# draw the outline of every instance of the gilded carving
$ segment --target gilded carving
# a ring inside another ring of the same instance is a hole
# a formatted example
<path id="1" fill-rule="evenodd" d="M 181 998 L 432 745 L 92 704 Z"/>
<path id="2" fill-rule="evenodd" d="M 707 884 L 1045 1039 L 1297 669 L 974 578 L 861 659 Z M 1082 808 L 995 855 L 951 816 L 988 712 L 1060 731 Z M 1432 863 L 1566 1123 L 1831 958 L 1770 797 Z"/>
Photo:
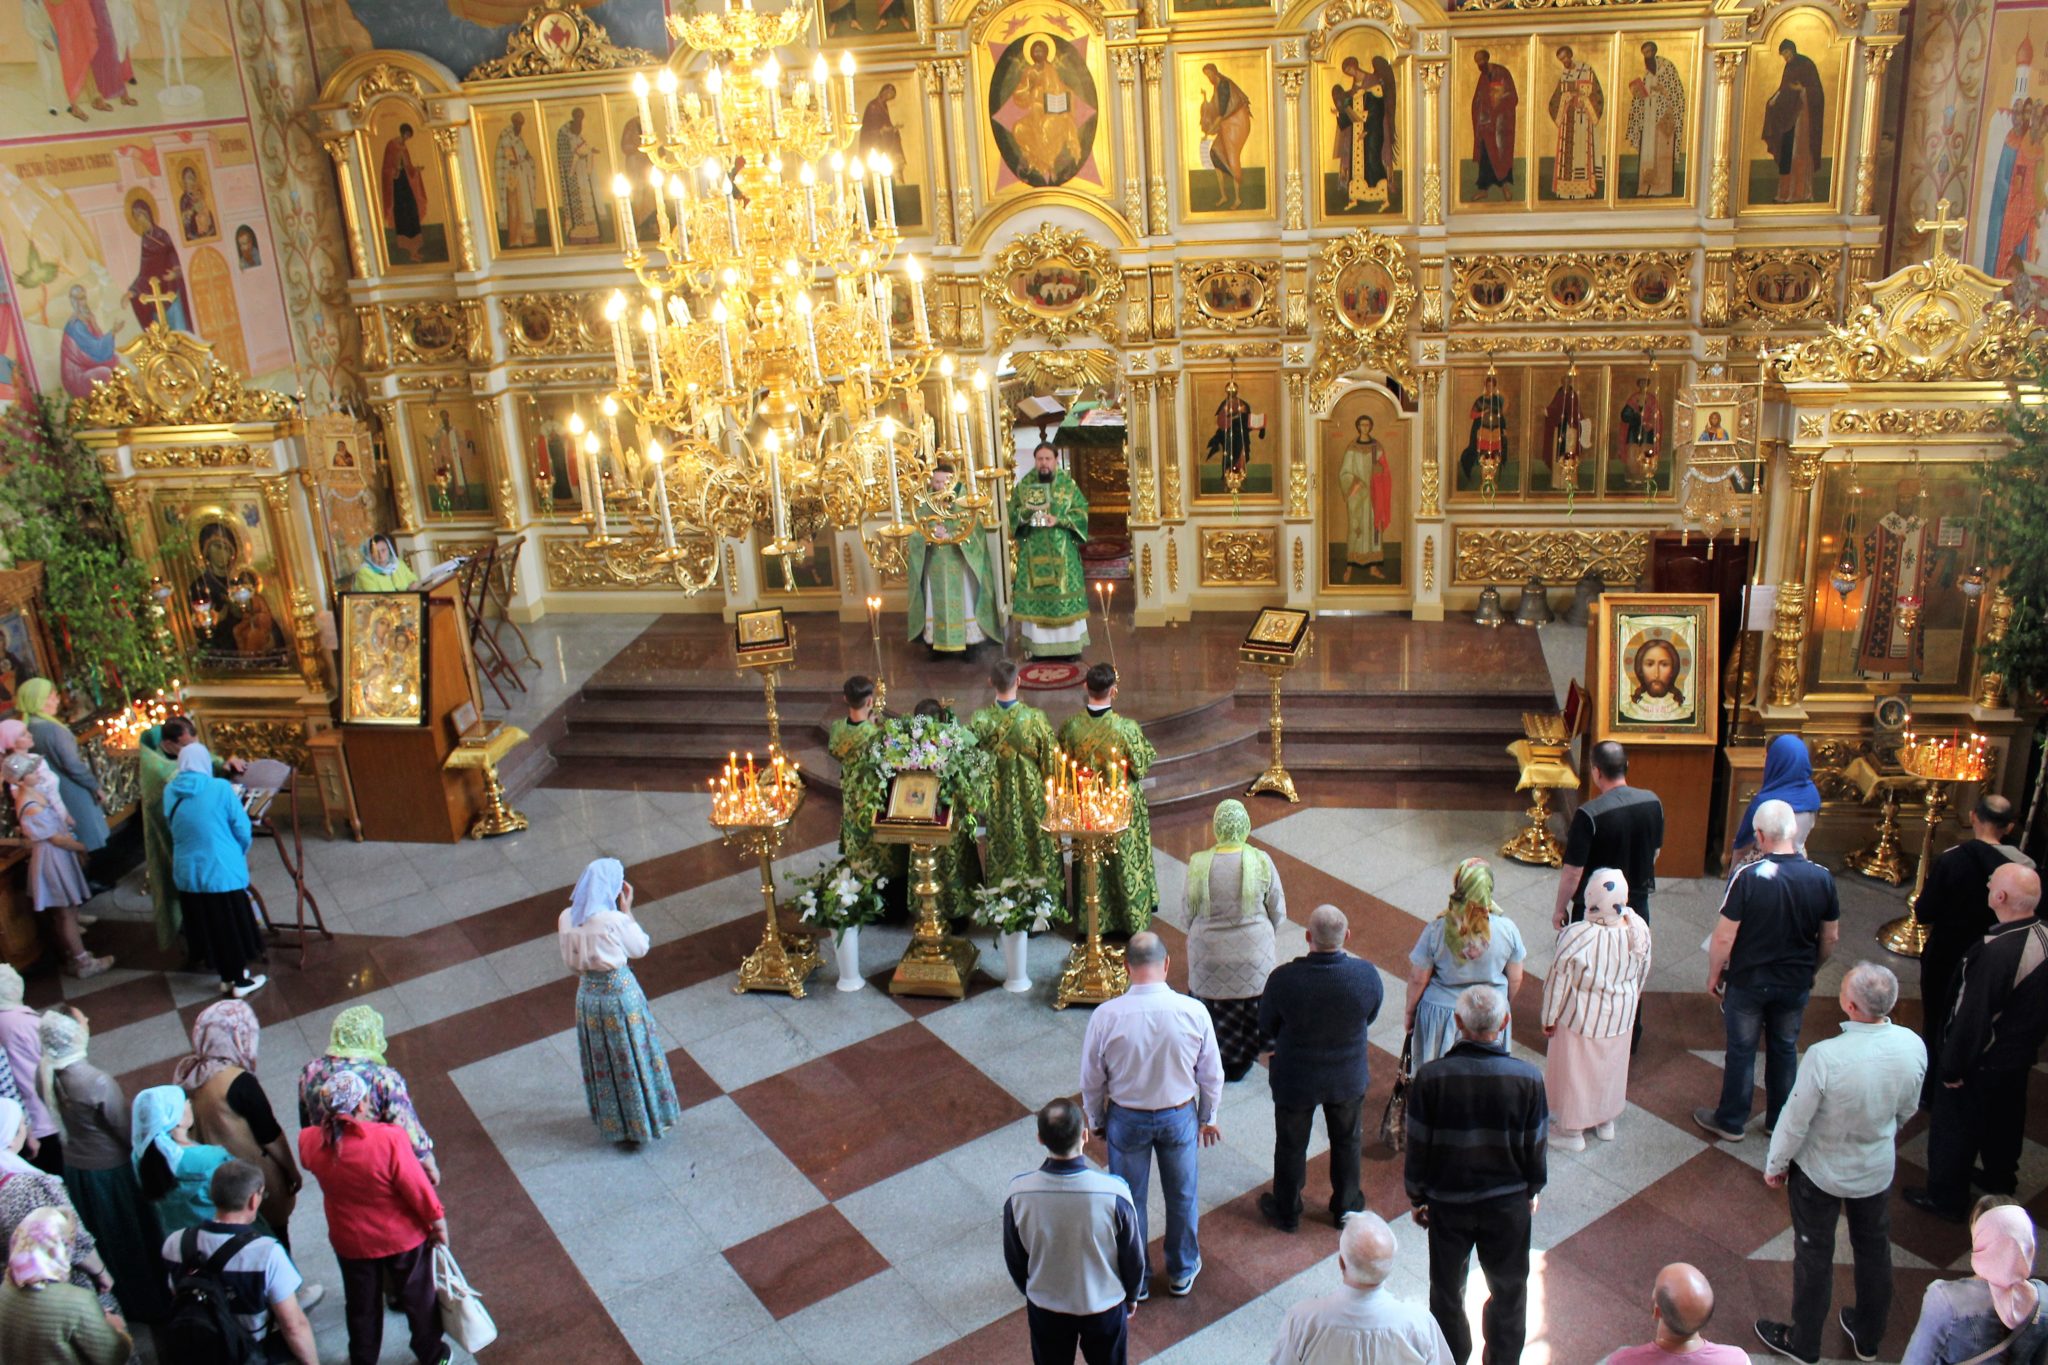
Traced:
<path id="1" fill-rule="evenodd" d="M 1690 252 L 1646 249 L 1642 251 L 1487 254 L 1451 257 L 1455 320 L 1462 322 L 1641 321 L 1682 321 L 1688 316 L 1690 296 Z"/>
<path id="2" fill-rule="evenodd" d="M 1142 597 L 1149 600 L 1154 596 L 1154 561 L 1153 548 L 1149 543 L 1142 547 L 1140 554 L 1140 587 Z"/>
<path id="3" fill-rule="evenodd" d="M 1667 333 L 1643 333 L 1631 334 L 1584 332 L 1575 330 L 1570 332 L 1506 337 L 1483 333 L 1453 333 L 1447 339 L 1448 352 L 1455 354 L 1509 355 L 1514 354 L 1564 354 L 1568 352 L 1583 357 L 1594 354 L 1625 353 L 1639 356 L 1645 351 L 1682 352 L 1691 350 L 1692 340 L 1686 335 Z"/>
<path id="4" fill-rule="evenodd" d="M 371 104 L 385 95 L 396 94 L 408 99 L 424 112 L 426 93 L 417 76 L 409 70 L 386 63 L 378 63 L 356 84 L 354 97 L 348 106 L 351 119 L 360 126 Z"/>
<path id="5" fill-rule="evenodd" d="M 317 692 L 327 690 L 325 661 L 320 647 L 318 620 L 312 597 L 303 587 L 294 586 L 290 596 L 293 631 L 301 676 L 308 688 Z"/>
<path id="6" fill-rule="evenodd" d="M 841 544 L 842 583 L 849 586 L 857 582 L 856 567 L 856 559 L 851 542 Z"/>
<path id="7" fill-rule="evenodd" d="M 1011 360 L 1021 381 L 1033 392 L 1050 392 L 1056 389 L 1101 387 L 1111 382 L 1118 372 L 1118 352 L 1101 349 L 1084 348 L 1068 351 L 1032 351 L 1016 353 Z"/>
<path id="8" fill-rule="evenodd" d="M 1152 313 L 1149 284 L 1149 273 L 1143 266 L 1125 270 L 1123 340 L 1140 344 L 1151 339 Z"/>
<path id="9" fill-rule="evenodd" d="M 660 59 L 643 49 L 615 46 L 606 30 L 579 7 L 556 0 L 534 6 L 508 37 L 505 55 L 481 63 L 468 73 L 468 82 L 658 65 Z"/>
<path id="10" fill-rule="evenodd" d="M 1835 282 L 1841 271 L 1843 252 L 1837 248 L 1799 247 L 1739 248 L 1733 254 L 1733 272 L 1737 284 L 1732 293 L 1732 315 L 1737 318 L 1759 317 L 1775 321 L 1825 320 L 1835 316 Z"/>
<path id="11" fill-rule="evenodd" d="M 2005 430 L 2005 419 L 2001 408 L 1985 406 L 1974 408 L 1953 407 L 1913 409 L 1839 410 L 1829 415 L 1826 422 L 1836 434 L 1862 434 L 1907 437 L 1923 437 L 1958 434 L 1994 434 Z M 1812 415 L 1816 424 L 1822 419 Z M 1802 414 L 1802 420 L 1811 415 Z"/>
<path id="12" fill-rule="evenodd" d="M 1223 343 L 1192 343 L 1182 348 L 1188 360 L 1227 360 L 1273 358 L 1282 355 L 1279 341 L 1239 341 Z"/>
<path id="13" fill-rule="evenodd" d="M 1298 594 L 1305 590 L 1306 563 L 1305 541 L 1298 536 L 1293 538 L 1291 555 L 1292 565 L 1292 583 L 1293 591 Z"/>
<path id="14" fill-rule="evenodd" d="M 1278 586 L 1277 533 L 1271 529 L 1230 529 L 1206 527 L 1201 529 L 1199 542 L 1200 584 L 1204 586 Z"/>
<path id="15" fill-rule="evenodd" d="M 1989 645 L 2006 639 L 2014 611 L 2014 603 L 2004 587 L 1993 588 L 1986 601 L 1983 630 L 1983 645 Z M 1987 709 L 2002 709 L 2008 704 L 2003 674 L 1986 669 L 1979 677 L 1975 699 L 1976 704 Z M 1989 659 L 1980 644 L 1979 659 Z"/>
<path id="16" fill-rule="evenodd" d="M 1155 340 L 1167 340 L 1174 337 L 1176 330 L 1174 308 L 1173 267 L 1155 264 L 1150 269 L 1150 286 L 1151 306 L 1150 333 Z"/>
<path id="17" fill-rule="evenodd" d="M 1354 20 L 1367 20 L 1386 31 L 1398 48 L 1410 45 L 1413 30 L 1403 20 L 1392 0 L 1331 0 L 1318 14 L 1316 27 L 1309 40 L 1309 55 L 1320 58 L 1324 54 L 1331 36 L 1336 29 Z"/>
<path id="18" fill-rule="evenodd" d="M 610 550 L 589 547 L 582 536 L 542 537 L 543 573 L 546 589 L 569 591 L 676 590 L 678 565 L 653 562 L 650 551 L 659 548 L 649 537 L 640 544 Z M 714 541 L 703 537 L 678 537 L 678 546 L 698 556 L 694 564 L 685 559 L 688 575 L 701 579 L 714 573 L 718 557 Z M 737 582 L 737 561 L 728 545 L 728 584 Z"/>
<path id="19" fill-rule="evenodd" d="M 1798 704 L 1801 692 L 1800 646 L 1805 632 L 1805 586 L 1798 582 L 1787 581 L 1779 584 L 1771 636 L 1773 648 L 1769 679 L 1769 704 L 1774 707 L 1792 707 Z"/>
<path id="20" fill-rule="evenodd" d="M 269 719 L 234 719 L 208 716 L 204 722 L 209 747 L 216 753 L 241 758 L 271 758 L 281 760 L 300 770 L 311 770 L 311 757 L 302 723 L 297 720 Z"/>
<path id="21" fill-rule="evenodd" d="M 1169 533 L 1166 544 L 1166 561 L 1167 585 L 1169 594 L 1177 594 L 1179 586 L 1179 568 L 1178 541 L 1176 536 Z"/>
<path id="22" fill-rule="evenodd" d="M 1180 326 L 1185 329 L 1227 332 L 1277 328 L 1280 322 L 1280 262 L 1233 258 L 1180 262 L 1179 269 L 1183 300 Z"/>
<path id="23" fill-rule="evenodd" d="M 374 371 L 389 368 L 389 359 L 383 329 L 383 311 L 377 304 L 357 305 L 355 311 L 358 319 L 362 369 Z"/>
<path id="24" fill-rule="evenodd" d="M 603 301 L 579 292 L 512 293 L 501 297 L 500 306 L 508 352 L 515 357 L 530 357 L 598 353 L 610 345 L 598 311 Z"/>
<path id="25" fill-rule="evenodd" d="M 1284 198 L 1284 230 L 1299 231 L 1305 228 L 1305 198 L 1298 140 L 1289 138 Z M 1297 67 L 1289 67 L 1278 72 L 1286 109 L 1286 128 L 1298 127 L 1300 98 L 1307 72 Z"/>
<path id="26" fill-rule="evenodd" d="M 1422 588 L 1425 593 L 1434 592 L 1436 587 L 1436 536 L 1428 535 L 1423 538 L 1422 565 Z"/>
<path id="27" fill-rule="evenodd" d="M 1409 316 L 1418 293 L 1403 245 L 1396 238 L 1361 229 L 1323 245 L 1315 289 L 1315 307 L 1322 334 L 1310 380 L 1310 403 L 1319 411 L 1326 407 L 1340 376 L 1364 367 L 1381 372 L 1405 387 L 1413 387 L 1407 340 Z"/>
<path id="28" fill-rule="evenodd" d="M 1700 314 L 1702 327 L 1724 327 L 1728 325 L 1731 311 L 1731 277 L 1733 273 L 1734 253 L 1730 250 L 1709 249 L 1704 255 L 1704 287 Z"/>
<path id="29" fill-rule="evenodd" d="M 1440 459 L 1435 440 L 1438 416 L 1437 408 L 1443 373 L 1439 368 L 1422 371 L 1422 408 L 1425 429 L 1420 502 L 1417 515 L 1421 517 L 1436 517 L 1441 515 L 1440 490 Z"/>
<path id="30" fill-rule="evenodd" d="M 89 394 L 73 400 L 68 411 L 70 425 L 76 429 L 290 421 L 297 413 L 293 399 L 282 393 L 250 388 L 214 356 L 211 346 L 191 335 L 171 330 L 155 321 L 141 335 L 120 349 L 131 365 L 96 383 Z"/>
<path id="31" fill-rule="evenodd" d="M 1111 253 L 1077 230 L 1061 229 L 1044 222 L 1037 231 L 1020 236 L 1002 247 L 981 283 L 983 295 L 998 316 L 995 343 L 1000 348 L 1019 335 L 1038 335 L 1062 346 L 1069 337 L 1092 334 L 1114 341 L 1118 338 L 1117 307 L 1125 291 L 1122 273 Z M 1085 281 L 1080 293 L 1055 305 L 1033 297 L 1029 291 L 1034 272 L 1059 266 Z"/>
<path id="32" fill-rule="evenodd" d="M 470 345 L 464 309 L 452 301 L 429 300 L 386 306 L 385 312 L 397 360 L 401 363 L 422 364 L 449 364 L 467 358 Z"/>
<path id="33" fill-rule="evenodd" d="M 1612 589 L 1640 582 L 1647 569 L 1651 531 L 1622 529 L 1576 530 L 1535 530 L 1459 527 L 1454 536 L 1452 582 L 1461 585 L 1492 584 L 1523 580 L 1536 573 L 1550 583 L 1574 583 L 1589 570 L 1598 570 Z"/>
<path id="34" fill-rule="evenodd" d="M 132 456 L 134 467 L 140 471 L 183 469 L 270 468 L 272 464 L 270 446 L 236 445 L 211 445 L 144 447 L 134 449 Z"/>

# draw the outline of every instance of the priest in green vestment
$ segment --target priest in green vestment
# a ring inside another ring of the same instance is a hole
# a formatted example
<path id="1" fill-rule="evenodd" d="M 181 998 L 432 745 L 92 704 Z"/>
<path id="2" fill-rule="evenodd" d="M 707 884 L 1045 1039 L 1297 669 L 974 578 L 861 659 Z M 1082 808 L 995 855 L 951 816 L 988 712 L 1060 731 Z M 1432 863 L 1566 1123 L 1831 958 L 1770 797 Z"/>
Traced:
<path id="1" fill-rule="evenodd" d="M 924 641 L 935 653 L 958 654 L 1000 636 L 987 545 L 974 510 L 961 507 L 953 497 L 954 465 L 941 459 L 932 469 L 930 492 L 916 501 L 913 518 L 918 532 L 907 539 L 908 573 L 908 639 Z"/>
<path id="2" fill-rule="evenodd" d="M 1040 880 L 1057 895 L 1064 893 L 1060 842 L 1041 828 L 1045 814 L 1044 784 L 1056 750 L 1056 736 L 1044 712 L 1017 699 L 1019 666 L 1006 657 L 992 665 L 989 676 L 997 700 L 973 713 L 968 723 L 982 747 L 995 757 L 995 802 L 985 818 L 988 834 L 988 878 L 992 883 L 1013 877 Z"/>
<path id="3" fill-rule="evenodd" d="M 1151 844 L 1149 815 L 1141 783 L 1157 755 L 1138 724 L 1113 710 L 1118 676 L 1113 666 L 1098 663 L 1086 674 L 1087 705 L 1084 714 L 1070 718 L 1059 731 L 1059 745 L 1074 763 L 1102 773 L 1120 764 L 1128 765 L 1132 812 L 1131 824 L 1102 866 L 1102 931 L 1130 934 L 1144 930 L 1157 907 L 1158 891 Z"/>
<path id="4" fill-rule="evenodd" d="M 1058 469 L 1055 448 L 1041 443 L 1034 452 L 1034 469 L 1021 479 L 1014 489 L 1012 515 L 1016 539 L 1016 570 L 1011 612 L 1020 624 L 1027 654 L 1034 658 L 1078 656 L 1088 645 L 1088 602 L 1081 552 L 1088 536 L 1088 504 L 1085 496 L 1068 473 Z"/>

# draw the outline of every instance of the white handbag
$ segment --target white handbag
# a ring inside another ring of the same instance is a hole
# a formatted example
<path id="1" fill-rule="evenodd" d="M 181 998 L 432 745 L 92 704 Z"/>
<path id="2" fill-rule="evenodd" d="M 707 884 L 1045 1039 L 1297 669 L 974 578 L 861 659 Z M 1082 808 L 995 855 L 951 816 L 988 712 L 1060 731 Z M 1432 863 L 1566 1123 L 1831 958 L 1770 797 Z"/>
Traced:
<path id="1" fill-rule="evenodd" d="M 437 1245 L 433 1252 L 432 1270 L 435 1292 L 441 1315 L 443 1332 L 457 1345 L 474 1355 L 491 1344 L 497 1339 L 498 1331 L 480 1296 L 470 1286 L 451 1253 L 446 1247 Z"/>

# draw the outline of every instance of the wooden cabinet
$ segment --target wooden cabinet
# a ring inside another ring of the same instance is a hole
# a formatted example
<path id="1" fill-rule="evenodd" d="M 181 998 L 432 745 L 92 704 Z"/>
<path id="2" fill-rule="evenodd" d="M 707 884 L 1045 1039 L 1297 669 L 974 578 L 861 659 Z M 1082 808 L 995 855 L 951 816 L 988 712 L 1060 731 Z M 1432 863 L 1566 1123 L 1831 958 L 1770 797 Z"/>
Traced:
<path id="1" fill-rule="evenodd" d="M 356 724 L 342 726 L 348 781 L 357 803 L 362 838 L 384 841 L 452 843 L 464 837 L 484 801 L 482 774 L 475 771 L 446 771 L 443 764 L 458 742 L 462 719 L 480 715 L 481 707 L 469 645 L 468 624 L 458 585 L 452 577 L 425 592 L 425 661 L 422 670 L 422 724 L 415 726 Z"/>

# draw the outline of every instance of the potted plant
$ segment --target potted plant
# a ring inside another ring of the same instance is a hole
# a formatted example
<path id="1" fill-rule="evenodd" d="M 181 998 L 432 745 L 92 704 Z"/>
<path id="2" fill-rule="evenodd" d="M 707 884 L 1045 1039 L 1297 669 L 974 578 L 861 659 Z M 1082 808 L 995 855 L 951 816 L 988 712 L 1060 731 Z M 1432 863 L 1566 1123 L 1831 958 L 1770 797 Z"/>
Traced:
<path id="1" fill-rule="evenodd" d="M 862 989 L 866 983 L 859 969 L 859 931 L 861 926 L 879 921 L 887 909 L 881 893 L 888 880 L 886 876 L 870 874 L 843 857 L 794 882 L 796 893 L 790 903 L 797 911 L 799 918 L 832 935 L 835 951 L 838 990 L 851 992 Z"/>
<path id="2" fill-rule="evenodd" d="M 1046 931 L 1052 923 L 1068 921 L 1069 915 L 1058 893 L 1040 877 L 1010 877 L 976 887 L 971 893 L 973 902 L 972 916 L 975 922 L 994 929 L 998 935 L 1006 971 L 1004 989 L 1021 994 L 1033 986 L 1027 972 L 1026 949 L 1029 933 Z"/>

